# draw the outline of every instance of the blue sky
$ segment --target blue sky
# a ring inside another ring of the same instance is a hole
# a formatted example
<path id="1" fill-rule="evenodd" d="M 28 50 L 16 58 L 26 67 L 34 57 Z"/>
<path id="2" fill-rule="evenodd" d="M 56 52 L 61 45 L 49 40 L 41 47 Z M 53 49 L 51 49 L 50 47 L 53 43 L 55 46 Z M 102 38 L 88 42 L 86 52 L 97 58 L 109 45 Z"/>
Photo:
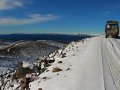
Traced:
<path id="1" fill-rule="evenodd" d="M 104 33 L 104 27 L 107 19 L 108 20 L 120 20 L 120 0 L 0 0 L 0 34 L 22 33 L 100 33 L 100 34 Z"/>

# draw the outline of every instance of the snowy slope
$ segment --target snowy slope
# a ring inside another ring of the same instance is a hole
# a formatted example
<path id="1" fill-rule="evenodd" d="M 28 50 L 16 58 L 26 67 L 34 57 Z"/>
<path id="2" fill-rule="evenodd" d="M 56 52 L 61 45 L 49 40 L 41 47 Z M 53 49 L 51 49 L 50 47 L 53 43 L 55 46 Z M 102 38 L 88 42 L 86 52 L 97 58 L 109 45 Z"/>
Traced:
<path id="1" fill-rule="evenodd" d="M 45 71 L 35 78 L 35 80 L 30 83 L 29 86 L 30 90 L 37 90 L 41 88 L 43 89 L 41 90 L 120 90 L 120 65 L 120 40 L 118 39 L 107 38 L 107 39 L 102 36 L 98 36 L 96 37 L 88 38 L 84 40 L 81 40 L 76 42 L 72 42 L 67 46 L 64 48 L 59 49 L 57 52 L 50 54 L 48 58 L 51 59 L 55 58 L 55 62 L 50 64 L 50 65 Z M 54 72 L 52 71 L 56 68 L 59 68 L 60 70 L 61 71 Z M 5 89 L 6 90 L 14 90 L 15 87 L 11 87 L 13 88 Z M 15 86 L 17 85 L 15 82 Z"/>
<path id="2" fill-rule="evenodd" d="M 18 63 L 24 60 L 25 61 L 34 62 L 38 57 L 42 57 L 47 56 L 51 53 L 59 49 L 60 47 L 61 46 L 57 46 L 57 44 L 53 46 L 53 45 L 48 44 L 41 41 L 16 41 L 18 42 L 11 43 L 7 45 L 2 45 L 2 47 L 0 43 L 0 70 L 1 68 L 0 73 L 1 74 L 3 70 L 4 72 L 6 67 L 6 69 L 9 68 L 15 68 Z M 61 45 L 62 47 L 62 43 L 60 43 Z M 2 69 L 3 67 L 4 69 L 4 70 Z M 52 44 L 52 41 L 51 42 Z"/>
<path id="3" fill-rule="evenodd" d="M 31 89 L 32 90 L 38 90 L 36 89 L 41 88 L 44 90 L 120 90 L 118 83 L 120 84 L 119 81 L 119 79 L 115 84 L 113 76 L 116 76 L 117 74 L 117 69 L 115 75 L 113 75 L 107 59 L 105 59 L 111 56 L 105 54 L 106 49 L 110 47 L 111 43 L 109 41 L 113 42 L 115 41 L 111 41 L 113 39 L 107 40 L 101 36 L 99 37 L 95 37 L 88 39 L 84 40 L 86 41 L 74 42 L 72 43 L 61 52 L 63 52 L 67 53 L 67 56 L 64 58 L 60 58 L 59 54 L 55 56 L 55 63 L 51 64 L 53 65 L 48 68 L 49 71 L 44 73 L 40 75 L 38 79 L 33 82 L 30 83 Z M 58 67 L 62 69 L 63 71 L 55 73 L 52 72 L 53 67 Z M 108 41 L 107 46 L 106 48 L 105 46 L 105 42 Z M 58 61 L 62 61 L 64 63 L 60 64 L 58 63 Z M 120 52 L 116 51 L 118 52 L 115 53 L 120 54 Z M 111 59 L 112 61 L 116 58 L 112 59 L 111 57 Z M 118 67 L 116 65 L 112 67 Z M 112 51 L 113 50 L 109 51 L 112 52 Z M 120 64 L 118 65 L 119 67 L 120 65 Z M 46 77 L 46 79 L 43 78 Z M 117 84 L 118 86 L 115 85 Z M 110 65 L 112 66 L 112 64 Z"/>

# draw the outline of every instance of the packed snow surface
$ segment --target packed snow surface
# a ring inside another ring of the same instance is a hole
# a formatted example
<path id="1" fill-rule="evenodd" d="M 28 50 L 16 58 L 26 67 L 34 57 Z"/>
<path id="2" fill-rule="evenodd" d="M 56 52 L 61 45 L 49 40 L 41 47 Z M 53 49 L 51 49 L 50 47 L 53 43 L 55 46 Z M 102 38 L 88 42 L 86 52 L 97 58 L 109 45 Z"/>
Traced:
<path id="1" fill-rule="evenodd" d="M 49 71 L 44 73 L 40 75 L 38 79 L 33 82 L 30 83 L 31 87 L 30 86 L 31 90 L 35 90 L 36 89 L 41 88 L 44 90 L 120 90 L 120 74 L 119 70 L 120 66 L 120 41 L 119 39 L 115 39 L 109 38 L 107 39 L 102 36 L 96 36 L 98 37 L 94 37 L 77 42 L 74 42 L 67 46 L 63 51 L 63 52 L 67 53 L 66 57 L 64 58 L 60 58 L 59 55 L 56 55 L 55 58 L 56 60 L 54 64 L 48 68 Z M 53 67 L 60 67 L 63 71 L 57 73 L 53 73 L 52 70 Z M 63 63 L 61 64 L 57 63 L 58 61 L 62 61 Z M 43 77 L 47 77 L 47 80 L 43 79 Z M 68 69 L 69 67 L 69 71 Z"/>

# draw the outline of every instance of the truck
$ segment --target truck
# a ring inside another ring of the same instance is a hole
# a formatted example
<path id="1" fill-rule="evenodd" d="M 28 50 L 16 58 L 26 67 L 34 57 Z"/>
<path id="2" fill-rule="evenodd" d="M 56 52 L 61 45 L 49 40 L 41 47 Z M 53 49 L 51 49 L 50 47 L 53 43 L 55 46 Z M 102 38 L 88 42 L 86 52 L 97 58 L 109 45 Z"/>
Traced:
<path id="1" fill-rule="evenodd" d="M 105 31 L 105 37 L 108 38 L 118 38 L 119 34 L 119 22 L 117 21 L 112 21 L 110 20 L 106 22 Z"/>

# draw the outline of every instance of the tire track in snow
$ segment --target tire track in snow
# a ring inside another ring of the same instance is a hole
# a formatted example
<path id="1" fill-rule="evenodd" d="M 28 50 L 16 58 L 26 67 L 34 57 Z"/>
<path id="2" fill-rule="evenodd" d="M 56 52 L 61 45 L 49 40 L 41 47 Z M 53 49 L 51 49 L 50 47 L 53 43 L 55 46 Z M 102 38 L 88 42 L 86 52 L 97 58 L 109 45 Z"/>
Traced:
<path id="1" fill-rule="evenodd" d="M 120 44 L 116 39 L 110 38 L 109 40 L 111 43 L 113 47 L 112 48 L 116 56 L 116 58 L 117 56 L 119 60 L 120 56 Z"/>
<path id="2" fill-rule="evenodd" d="M 116 85 L 116 90 L 120 90 L 120 60 L 119 62 L 120 56 L 119 57 L 120 53 L 120 49 L 119 51 L 120 46 L 116 41 L 116 40 L 112 38 L 109 38 L 105 40 L 104 47 L 103 45 L 104 50 L 103 50 L 105 55 L 107 59 L 105 60 L 107 61 L 112 75 L 114 81 L 115 87 Z"/>
<path id="3" fill-rule="evenodd" d="M 112 73 L 110 66 L 108 62 L 108 58 L 106 52 L 107 54 L 106 50 L 105 46 L 106 48 L 106 40 L 103 38 L 102 37 L 101 44 L 101 48 L 102 58 L 103 70 L 104 82 L 105 90 L 117 90 L 116 87 L 113 74 Z"/>

